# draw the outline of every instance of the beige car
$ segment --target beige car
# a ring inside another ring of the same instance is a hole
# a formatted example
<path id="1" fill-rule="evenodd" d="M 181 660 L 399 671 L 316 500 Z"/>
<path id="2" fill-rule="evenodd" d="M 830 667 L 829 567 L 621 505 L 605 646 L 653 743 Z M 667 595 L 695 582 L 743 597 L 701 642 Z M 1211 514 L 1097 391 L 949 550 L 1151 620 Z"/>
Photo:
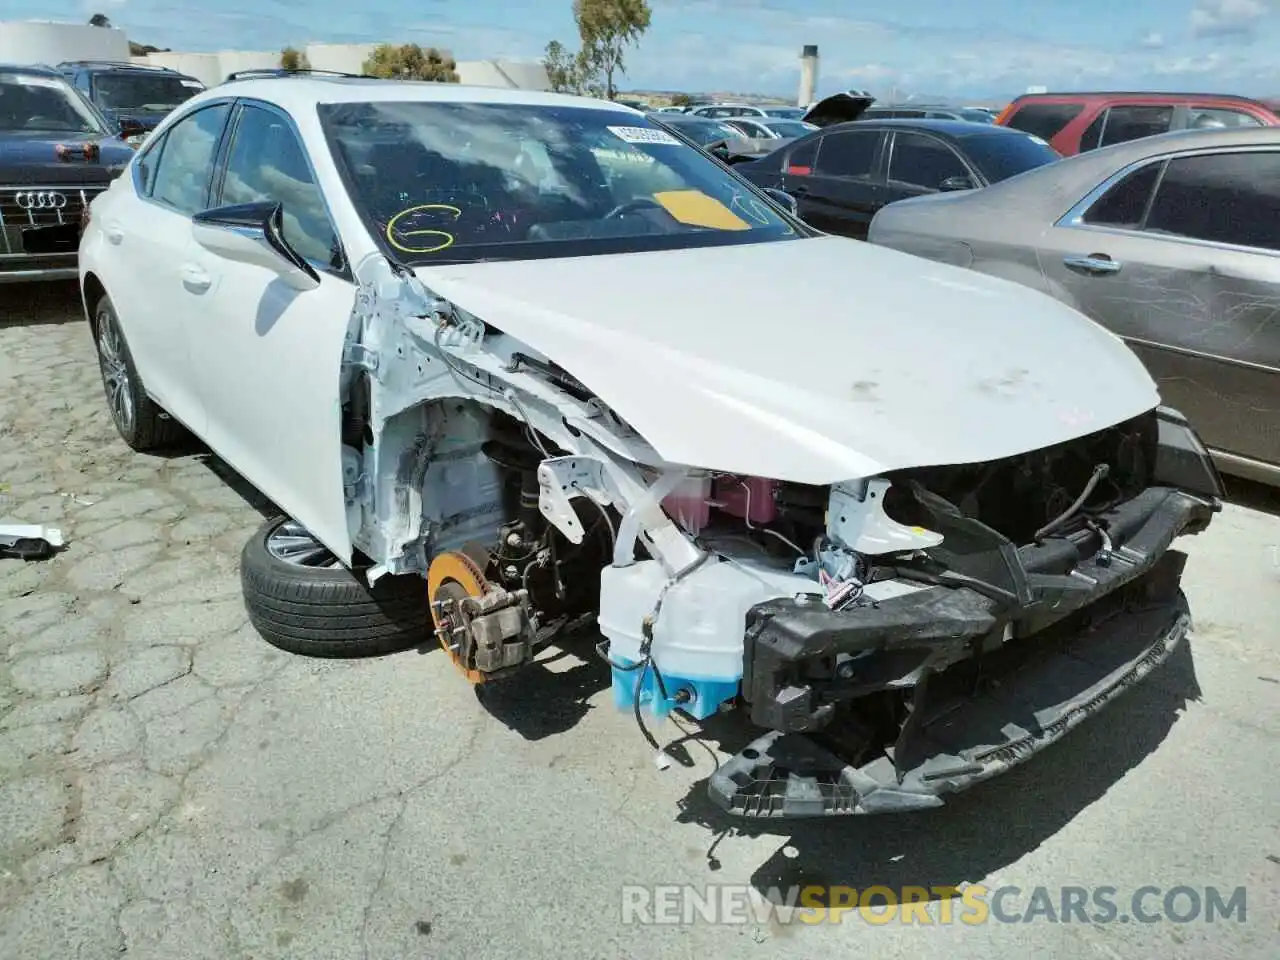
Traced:
<path id="1" fill-rule="evenodd" d="M 1280 485 L 1280 128 L 1179 132 L 1135 141 L 1065 159 L 980 190 L 929 196 L 888 205 L 871 222 L 869 241 L 1029 285 L 1076 307 L 1118 335 L 1140 356 L 1158 382 L 1164 402 L 1186 413 L 1225 472 Z"/>

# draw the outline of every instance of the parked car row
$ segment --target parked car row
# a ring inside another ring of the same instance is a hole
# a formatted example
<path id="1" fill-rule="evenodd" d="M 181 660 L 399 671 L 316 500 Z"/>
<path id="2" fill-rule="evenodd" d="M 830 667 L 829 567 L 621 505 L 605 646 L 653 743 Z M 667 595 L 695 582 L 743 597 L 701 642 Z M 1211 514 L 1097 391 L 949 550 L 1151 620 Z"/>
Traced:
<path id="1" fill-rule="evenodd" d="M 82 215 L 91 203 L 125 168 L 135 149 L 170 111 L 206 88 L 199 80 L 170 69 L 118 61 L 82 60 L 61 62 L 55 66 L 0 64 L 0 283 L 74 278 Z"/>
<path id="2" fill-rule="evenodd" d="M 864 240 L 870 220 L 880 208 L 897 200 L 932 192 L 964 190 L 985 186 L 1060 158 L 1041 138 L 994 124 L 939 118 L 865 120 L 872 97 L 842 92 L 817 103 L 806 112 L 805 133 L 795 138 L 778 140 L 775 149 L 768 149 L 768 141 L 752 141 L 758 152 L 740 151 L 729 158 L 743 176 L 760 186 L 780 190 L 794 198 L 799 215 L 809 224 L 828 232 Z M 761 122 L 737 118 L 718 122 L 728 125 Z"/>

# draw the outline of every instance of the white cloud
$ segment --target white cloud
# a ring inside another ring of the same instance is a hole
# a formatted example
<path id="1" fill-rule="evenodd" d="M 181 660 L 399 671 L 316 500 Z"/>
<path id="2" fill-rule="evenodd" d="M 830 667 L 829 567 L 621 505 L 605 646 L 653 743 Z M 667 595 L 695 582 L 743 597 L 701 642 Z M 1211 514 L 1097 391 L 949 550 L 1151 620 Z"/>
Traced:
<path id="1" fill-rule="evenodd" d="M 1252 34 L 1258 22 L 1271 12 L 1271 3 L 1267 0 L 1201 0 L 1190 13 L 1190 24 L 1192 35 L 1200 37 Z"/>
<path id="2" fill-rule="evenodd" d="M 1146 49 L 1162 49 L 1165 45 L 1165 38 L 1161 32 L 1151 31 L 1142 36 L 1138 42 L 1139 46 Z"/>
<path id="3" fill-rule="evenodd" d="M 1221 71 L 1227 63 L 1226 59 L 1218 50 L 1202 56 L 1187 56 L 1166 60 L 1158 60 L 1152 66 L 1152 73 L 1161 76 L 1197 76 Z"/>

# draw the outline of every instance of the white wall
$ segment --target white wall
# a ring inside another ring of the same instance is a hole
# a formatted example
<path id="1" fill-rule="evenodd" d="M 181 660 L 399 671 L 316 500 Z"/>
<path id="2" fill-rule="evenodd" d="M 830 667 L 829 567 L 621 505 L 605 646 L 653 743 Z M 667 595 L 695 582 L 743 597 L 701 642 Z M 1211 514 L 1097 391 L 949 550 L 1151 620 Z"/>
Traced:
<path id="1" fill-rule="evenodd" d="M 220 51 L 216 54 L 220 75 L 217 82 L 222 82 L 228 74 L 239 71 L 261 69 L 275 69 L 280 67 L 280 51 Z"/>
<path id="2" fill-rule="evenodd" d="M 127 37 L 122 31 L 112 28 L 102 28 L 79 24 L 38 21 L 0 21 L 0 62 L 27 64 L 40 63 L 54 65 L 61 61 L 86 59 L 129 60 L 130 56 Z"/>
<path id="3" fill-rule="evenodd" d="M 550 90 L 550 83 L 544 66 L 538 61 L 482 60 L 458 62 L 457 69 L 461 84 L 544 91 Z"/>
<path id="4" fill-rule="evenodd" d="M 141 58 L 143 62 L 151 65 L 167 67 L 200 80 L 207 86 L 212 86 L 222 82 L 227 72 L 221 69 L 219 54 L 213 53 L 194 53 L 156 52 Z"/>
<path id="5" fill-rule="evenodd" d="M 365 61 L 376 47 L 375 43 L 357 44 L 334 44 L 312 43 L 305 46 L 304 50 L 311 68 L 347 73 L 360 74 Z"/>

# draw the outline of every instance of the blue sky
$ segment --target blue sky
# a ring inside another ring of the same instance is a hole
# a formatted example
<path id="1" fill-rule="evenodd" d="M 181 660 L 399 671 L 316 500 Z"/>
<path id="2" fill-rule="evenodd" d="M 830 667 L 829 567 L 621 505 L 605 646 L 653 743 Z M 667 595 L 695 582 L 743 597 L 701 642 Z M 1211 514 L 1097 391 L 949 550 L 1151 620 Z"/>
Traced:
<path id="1" fill-rule="evenodd" d="M 1199 89 L 1280 96 L 1280 0 L 984 0 L 980 4 L 947 0 L 685 0 L 651 0 L 654 24 L 629 58 L 625 87 L 712 91 L 735 90 L 795 95 L 799 48 L 817 42 L 821 53 L 820 92 L 864 86 L 882 97 L 894 91 L 965 96 L 1010 96 L 1035 83 L 1057 88 Z M 307 42 L 410 41 L 448 47 L 458 59 L 538 57 L 549 39 L 575 41 L 569 0 L 213 0 L 4 0 L 4 17 L 83 20 L 92 12 L 103 11 L 134 40 L 185 50 L 260 49 Z"/>

